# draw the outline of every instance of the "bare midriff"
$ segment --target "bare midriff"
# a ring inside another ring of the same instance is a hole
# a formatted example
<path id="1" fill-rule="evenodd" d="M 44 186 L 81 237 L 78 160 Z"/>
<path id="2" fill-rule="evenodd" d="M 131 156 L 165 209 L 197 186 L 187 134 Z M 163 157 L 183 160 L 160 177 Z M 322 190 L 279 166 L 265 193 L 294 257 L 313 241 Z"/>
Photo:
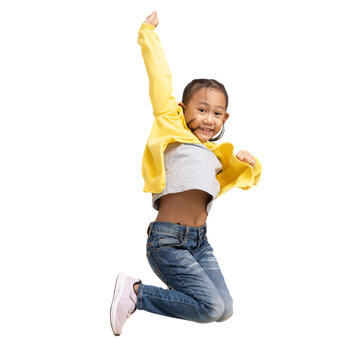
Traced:
<path id="1" fill-rule="evenodd" d="M 177 223 L 183 225 L 194 227 L 198 227 L 205 224 L 207 217 L 207 205 L 212 198 L 212 196 L 205 191 L 193 189 L 184 192 L 168 194 L 163 196 L 159 199 L 159 210 L 158 215 L 155 221 Z"/>

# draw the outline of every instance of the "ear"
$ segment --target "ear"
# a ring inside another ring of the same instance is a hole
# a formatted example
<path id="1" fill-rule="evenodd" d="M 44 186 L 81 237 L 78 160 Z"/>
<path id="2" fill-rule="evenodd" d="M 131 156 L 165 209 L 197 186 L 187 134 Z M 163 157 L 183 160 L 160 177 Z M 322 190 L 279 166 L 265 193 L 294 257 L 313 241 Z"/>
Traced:
<path id="1" fill-rule="evenodd" d="M 229 117 L 229 113 L 226 113 L 223 120 L 223 123 L 225 123 Z"/>
<path id="2" fill-rule="evenodd" d="M 180 105 L 183 109 L 185 112 L 185 107 L 184 103 L 181 102 L 177 105 Z"/>

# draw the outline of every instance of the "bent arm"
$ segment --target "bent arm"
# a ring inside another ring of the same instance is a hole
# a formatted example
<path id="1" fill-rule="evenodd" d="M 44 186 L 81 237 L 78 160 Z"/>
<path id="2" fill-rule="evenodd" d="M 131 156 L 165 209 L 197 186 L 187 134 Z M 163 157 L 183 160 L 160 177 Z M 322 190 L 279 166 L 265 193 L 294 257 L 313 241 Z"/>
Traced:
<path id="1" fill-rule="evenodd" d="M 172 94 L 173 90 L 172 83 L 172 76 L 162 48 L 159 37 L 155 32 L 155 26 L 147 23 L 143 23 L 138 32 L 138 42 L 141 47 L 142 54 L 149 80 L 149 94 L 153 109 L 153 113 L 155 117 L 159 117 L 176 114 L 177 112 L 178 105 L 175 98 Z"/>
<path id="2" fill-rule="evenodd" d="M 214 150 L 213 151 L 222 164 L 221 172 L 216 175 L 216 177 L 220 184 L 220 191 L 218 197 L 234 187 L 238 187 L 245 190 L 249 189 L 253 186 L 257 185 L 260 179 L 262 170 L 262 164 L 255 156 L 255 165 L 252 166 L 238 159 L 234 154 L 234 147 L 232 143 L 227 142 L 218 145 L 216 144 L 211 144 L 210 146 L 206 143 L 207 147 Z"/>

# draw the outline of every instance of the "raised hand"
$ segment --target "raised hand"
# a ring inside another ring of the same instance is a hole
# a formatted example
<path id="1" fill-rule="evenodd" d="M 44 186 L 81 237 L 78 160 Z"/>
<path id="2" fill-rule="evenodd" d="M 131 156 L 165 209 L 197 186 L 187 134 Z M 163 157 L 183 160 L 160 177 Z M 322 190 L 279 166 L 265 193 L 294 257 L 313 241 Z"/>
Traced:
<path id="1" fill-rule="evenodd" d="M 145 23 L 147 23 L 153 25 L 154 25 L 156 28 L 159 23 L 159 19 L 158 18 L 157 13 L 158 12 L 154 11 L 146 18 Z"/>

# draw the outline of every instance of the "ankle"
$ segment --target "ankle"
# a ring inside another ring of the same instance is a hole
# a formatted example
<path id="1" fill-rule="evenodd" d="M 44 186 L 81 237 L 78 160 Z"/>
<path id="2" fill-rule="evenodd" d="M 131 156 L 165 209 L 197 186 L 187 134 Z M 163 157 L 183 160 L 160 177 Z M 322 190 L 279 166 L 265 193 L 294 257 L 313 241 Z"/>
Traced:
<path id="1" fill-rule="evenodd" d="M 138 293 L 138 288 L 140 284 L 140 282 L 138 282 L 134 284 L 133 287 L 134 291 L 137 296 Z"/>

